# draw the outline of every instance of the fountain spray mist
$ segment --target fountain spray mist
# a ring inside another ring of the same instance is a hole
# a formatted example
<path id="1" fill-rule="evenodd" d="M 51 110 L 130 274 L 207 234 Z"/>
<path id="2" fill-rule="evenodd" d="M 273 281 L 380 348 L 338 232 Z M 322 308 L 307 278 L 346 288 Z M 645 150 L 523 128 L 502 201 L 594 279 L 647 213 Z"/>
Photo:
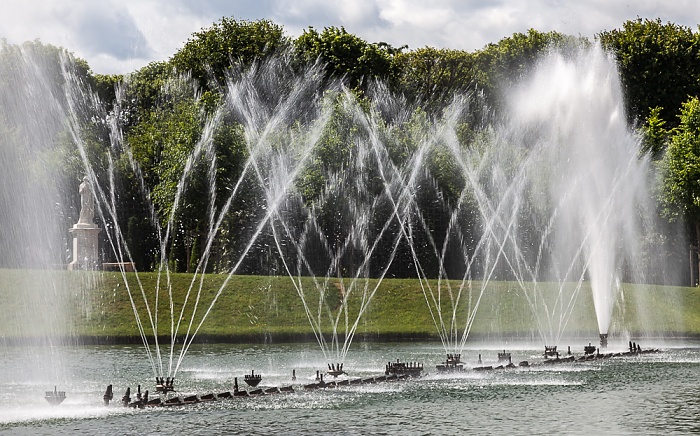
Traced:
<path id="1" fill-rule="evenodd" d="M 90 317 L 90 306 L 84 304 L 85 293 L 99 280 L 99 276 L 88 272 L 69 276 L 56 271 L 64 268 L 68 262 L 67 243 L 67 229 L 77 218 L 74 202 L 77 191 L 66 189 L 76 183 L 78 175 L 69 167 L 57 167 L 54 162 L 68 154 L 65 138 L 66 103 L 64 97 L 64 82 L 60 57 L 66 54 L 58 49 L 48 49 L 35 42 L 16 46 L 5 44 L 0 45 L 0 182 L 0 261 L 3 271 L 7 293 L 0 304 L 0 315 L 4 329 L 2 345 L 23 347 L 24 365 L 16 371 L 34 382 L 53 385 L 66 379 L 68 371 L 64 361 L 64 345 L 73 341 L 68 312 L 78 306 L 83 316 Z"/>
<path id="2" fill-rule="evenodd" d="M 627 124 L 623 106 L 623 96 L 615 63 L 612 57 L 596 45 L 567 53 L 550 52 L 539 61 L 531 75 L 508 93 L 508 109 L 503 126 L 504 142 L 527 154 L 527 174 L 522 182 L 528 187 L 521 196 L 525 202 L 521 207 L 531 219 L 535 216 L 546 217 L 547 229 L 541 236 L 534 272 L 539 280 L 554 279 L 561 283 L 589 279 L 600 335 L 607 335 L 622 279 L 643 281 L 641 240 L 652 213 L 650 189 L 647 182 L 650 170 L 647 158 L 640 155 L 638 139 Z M 559 314 L 563 326 L 570 311 L 567 303 Z"/>

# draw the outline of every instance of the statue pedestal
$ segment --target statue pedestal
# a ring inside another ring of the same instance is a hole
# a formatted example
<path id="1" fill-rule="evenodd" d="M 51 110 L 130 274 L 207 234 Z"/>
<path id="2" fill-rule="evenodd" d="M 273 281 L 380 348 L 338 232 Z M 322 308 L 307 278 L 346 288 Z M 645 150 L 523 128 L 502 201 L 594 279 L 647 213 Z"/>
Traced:
<path id="1" fill-rule="evenodd" d="M 69 231 L 73 236 L 73 249 L 72 262 L 69 263 L 68 270 L 91 270 L 98 269 L 99 262 L 98 251 L 98 235 L 101 230 L 96 224 L 77 223 Z"/>

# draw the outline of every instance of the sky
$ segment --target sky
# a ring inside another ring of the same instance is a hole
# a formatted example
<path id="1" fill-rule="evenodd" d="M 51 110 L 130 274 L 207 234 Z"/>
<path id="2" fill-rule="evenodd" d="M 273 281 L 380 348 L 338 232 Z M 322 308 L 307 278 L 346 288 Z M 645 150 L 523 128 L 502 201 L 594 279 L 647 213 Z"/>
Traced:
<path id="1" fill-rule="evenodd" d="M 297 37 L 310 25 L 321 31 L 324 27 L 339 26 L 369 42 L 386 42 L 396 47 L 408 45 L 410 50 L 427 46 L 473 51 L 518 32 L 525 32 L 531 28 L 544 32 L 553 31 L 592 38 L 597 32 L 621 28 L 625 21 L 639 18 L 660 19 L 689 27 L 697 33 L 700 22 L 700 4 L 695 0 L 119 0 L 4 0 L 0 24 L 0 37 L 13 44 L 39 39 L 43 43 L 63 47 L 88 62 L 93 72 L 101 74 L 124 74 L 135 71 L 153 61 L 166 61 L 184 45 L 193 33 L 210 26 L 224 17 L 249 20 L 268 19 L 283 27 L 288 36 Z"/>

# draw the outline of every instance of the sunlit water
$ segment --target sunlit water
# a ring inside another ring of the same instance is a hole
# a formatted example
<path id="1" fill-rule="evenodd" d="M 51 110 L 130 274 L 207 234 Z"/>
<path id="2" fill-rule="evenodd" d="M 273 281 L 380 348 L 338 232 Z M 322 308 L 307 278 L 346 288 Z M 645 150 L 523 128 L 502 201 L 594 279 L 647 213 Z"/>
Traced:
<path id="1" fill-rule="evenodd" d="M 515 370 L 438 375 L 433 367 L 444 359 L 441 344 L 359 344 L 344 365 L 352 378 L 380 374 L 387 361 L 397 359 L 424 362 L 429 375 L 417 380 L 306 392 L 300 389 L 296 393 L 244 399 L 235 399 L 181 407 L 137 410 L 120 407 L 119 400 L 128 385 L 135 391 L 137 383 L 152 390 L 149 367 L 139 346 L 82 347 L 64 350 L 63 356 L 69 366 L 51 376 L 33 371 L 42 365 L 24 359 L 26 349 L 5 347 L 0 357 L 0 432 L 11 434 L 314 434 L 540 434 L 547 433 L 664 434 L 700 431 L 700 401 L 697 375 L 700 368 L 700 347 L 695 344 L 660 344 L 662 353 L 635 357 Z M 263 376 L 262 386 L 300 385 L 314 381 L 315 370 L 324 368 L 325 361 L 315 347 L 301 344 L 268 346 L 206 345 L 192 350 L 176 384 L 180 394 L 232 391 L 234 377 L 241 379 L 253 368 Z M 485 364 L 495 364 L 498 350 L 497 346 L 468 348 L 464 356 L 468 367 L 476 366 L 479 353 Z M 539 347 L 511 346 L 514 361 L 541 361 Z M 50 407 L 42 396 L 55 385 L 68 396 L 61 406 Z M 108 383 L 114 384 L 114 402 L 105 408 L 101 398 Z M 292 370 L 296 370 L 297 382 L 291 382 Z M 572 350 L 578 352 L 579 344 L 572 344 Z"/>

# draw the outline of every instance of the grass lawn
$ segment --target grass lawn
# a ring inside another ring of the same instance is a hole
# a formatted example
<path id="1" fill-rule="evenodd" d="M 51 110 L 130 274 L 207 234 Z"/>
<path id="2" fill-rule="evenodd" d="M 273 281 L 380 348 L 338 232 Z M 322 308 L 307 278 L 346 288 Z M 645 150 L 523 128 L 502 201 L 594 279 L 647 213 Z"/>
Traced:
<path id="1" fill-rule="evenodd" d="M 159 336 L 171 336 L 171 310 L 179 318 L 183 302 L 187 299 L 188 304 L 178 333 L 183 335 L 192 319 L 193 330 L 211 307 L 197 335 L 201 340 L 253 342 L 264 340 L 313 340 L 313 332 L 302 301 L 291 279 L 286 277 L 205 275 L 192 284 L 193 275 L 173 273 L 168 287 L 166 277 L 150 273 L 128 273 L 126 277 L 137 312 L 147 327 L 146 336 L 153 336 L 150 320 L 157 324 Z M 102 342 L 140 341 L 133 307 L 121 274 L 59 271 L 0 270 L 0 339 L 73 337 Z M 333 278 L 326 287 L 325 305 L 319 319 L 319 293 L 312 278 L 302 278 L 295 284 L 304 292 L 308 310 L 326 333 L 331 332 L 328 311 L 335 316 L 343 293 L 349 293 L 348 321 L 354 324 L 364 293 L 376 290 L 358 324 L 357 335 L 380 339 L 439 339 L 433 318 L 439 319 L 440 311 L 448 329 L 452 311 L 447 288 L 442 282 L 441 311 L 429 310 L 419 281 L 411 279 L 386 279 L 377 286 L 377 280 L 360 281 L 354 286 Z M 469 338 L 498 339 L 513 337 L 539 339 L 541 332 L 559 331 L 561 321 L 560 314 L 576 286 L 567 284 L 564 300 L 557 300 L 558 288 L 551 283 L 541 284 L 536 303 L 531 287 L 526 294 L 515 282 L 492 282 L 483 290 Z M 611 333 L 627 332 L 635 336 L 700 336 L 700 292 L 695 288 L 636 285 L 624 285 L 612 314 Z M 597 339 L 598 328 L 589 286 L 585 282 L 576 295 L 568 322 L 561 329 L 567 334 Z M 479 297 L 481 283 L 476 282 L 463 292 L 457 310 L 457 330 L 461 336 L 469 311 Z M 341 312 L 339 330 L 345 332 L 345 316 Z M 141 288 L 149 301 L 150 317 L 144 303 Z M 438 283 L 434 281 L 427 284 L 437 293 Z M 456 294 L 459 282 L 451 282 L 452 292 Z M 548 319 L 542 303 L 546 303 L 552 316 Z M 191 309 L 198 297 L 199 301 L 195 314 Z"/>

